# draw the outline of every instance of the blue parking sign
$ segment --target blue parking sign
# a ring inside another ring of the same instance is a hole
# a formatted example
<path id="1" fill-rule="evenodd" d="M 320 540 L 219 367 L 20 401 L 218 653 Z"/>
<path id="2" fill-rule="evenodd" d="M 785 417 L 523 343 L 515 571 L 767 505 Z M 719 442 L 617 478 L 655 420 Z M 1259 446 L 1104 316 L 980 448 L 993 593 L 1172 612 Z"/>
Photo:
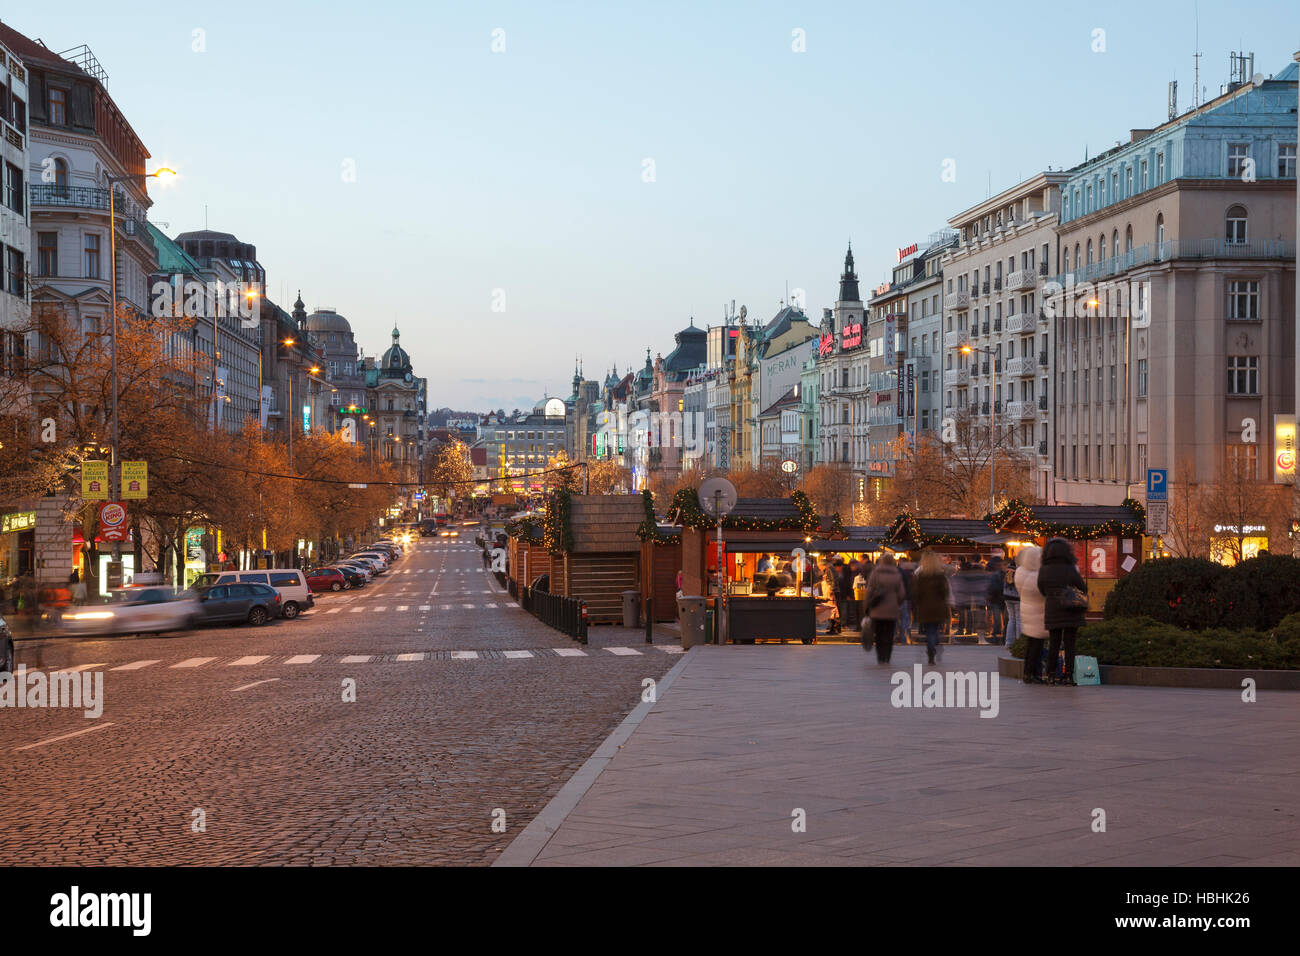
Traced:
<path id="1" fill-rule="evenodd" d="M 1147 469 L 1146 496 L 1148 501 L 1167 501 L 1167 469 Z"/>

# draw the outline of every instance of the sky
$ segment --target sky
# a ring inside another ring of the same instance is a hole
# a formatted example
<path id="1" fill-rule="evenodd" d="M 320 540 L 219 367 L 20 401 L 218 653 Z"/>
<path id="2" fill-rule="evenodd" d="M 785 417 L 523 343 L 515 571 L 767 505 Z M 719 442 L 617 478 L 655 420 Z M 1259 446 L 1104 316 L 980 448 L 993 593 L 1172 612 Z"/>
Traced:
<path id="1" fill-rule="evenodd" d="M 1254 51 L 1256 73 L 1276 74 L 1300 47 L 1300 5 L 1282 0 L 1063 4 L 812 2 L 432 2 L 301 0 L 140 5 L 139 12 L 87 0 L 11 8 L 4 21 L 57 52 L 87 43 L 109 76 L 107 88 L 158 164 L 181 174 L 154 194 L 150 218 L 171 235 L 208 226 L 256 244 L 272 298 L 288 309 L 300 288 L 308 309 L 330 306 L 348 318 L 366 354 L 383 353 L 395 324 L 419 374 L 428 378 L 429 408 L 529 408 L 546 394 L 568 396 L 576 354 L 594 379 L 671 351 L 681 328 L 720 323 L 729 302 L 764 322 L 798 289 L 814 322 L 833 303 L 849 239 L 865 289 L 887 279 L 898 248 L 923 241 L 959 212 L 1050 166 L 1067 168 L 1166 118 L 1168 81 L 1179 80 L 1179 111 L 1191 106 L 1198 9 L 1201 84 L 1212 97 L 1227 78 L 1230 51 Z"/>

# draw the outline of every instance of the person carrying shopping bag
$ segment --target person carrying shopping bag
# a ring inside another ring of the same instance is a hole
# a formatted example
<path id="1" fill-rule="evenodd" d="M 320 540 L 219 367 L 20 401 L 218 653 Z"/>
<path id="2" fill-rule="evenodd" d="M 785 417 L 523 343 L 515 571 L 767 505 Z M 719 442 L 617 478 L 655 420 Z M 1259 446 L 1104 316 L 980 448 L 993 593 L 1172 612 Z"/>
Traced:
<path id="1" fill-rule="evenodd" d="M 892 655 L 894 633 L 901 606 L 906 597 L 902 577 L 897 567 L 893 554 L 885 552 L 875 564 L 866 582 L 866 596 L 863 629 L 869 620 L 873 633 L 878 663 L 888 663 Z"/>
<path id="2" fill-rule="evenodd" d="M 1037 581 L 1038 590 L 1045 596 L 1044 622 L 1049 634 L 1048 660 L 1049 668 L 1048 683 L 1075 686 L 1073 676 L 1076 638 L 1078 629 L 1084 624 L 1088 604 L 1086 584 L 1079 573 L 1075 551 L 1070 542 L 1062 538 L 1052 538 L 1045 546 Z M 1064 672 L 1058 676 L 1057 668 L 1058 652 L 1063 648 L 1065 653 Z"/>

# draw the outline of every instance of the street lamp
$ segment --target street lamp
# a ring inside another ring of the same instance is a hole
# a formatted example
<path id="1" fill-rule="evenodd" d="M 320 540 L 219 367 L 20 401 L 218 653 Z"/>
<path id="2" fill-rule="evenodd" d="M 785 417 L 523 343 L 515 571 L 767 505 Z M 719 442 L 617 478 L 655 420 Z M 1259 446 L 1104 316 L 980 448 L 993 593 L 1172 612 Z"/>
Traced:
<path id="1" fill-rule="evenodd" d="M 996 424 L 998 411 L 996 401 L 990 409 L 990 506 L 989 510 L 991 515 L 995 510 L 995 471 L 997 444 L 998 440 Z M 995 351 L 992 347 L 974 346 L 964 342 L 959 348 L 960 352 L 967 355 L 977 352 L 991 356 L 995 355 Z"/>
<path id="2" fill-rule="evenodd" d="M 167 167 L 161 167 L 152 173 L 127 174 L 120 176 L 106 175 L 110 204 L 110 278 L 112 321 L 111 376 L 111 389 L 110 490 L 111 499 L 116 502 L 119 493 L 118 456 L 119 429 L 118 422 L 118 387 L 117 356 L 118 326 L 117 307 L 116 232 L 115 185 L 120 182 L 129 181 L 142 183 L 149 178 L 158 178 L 165 181 L 177 176 L 175 171 Z M 119 564 L 121 557 L 121 541 L 113 541 L 113 562 Z"/>

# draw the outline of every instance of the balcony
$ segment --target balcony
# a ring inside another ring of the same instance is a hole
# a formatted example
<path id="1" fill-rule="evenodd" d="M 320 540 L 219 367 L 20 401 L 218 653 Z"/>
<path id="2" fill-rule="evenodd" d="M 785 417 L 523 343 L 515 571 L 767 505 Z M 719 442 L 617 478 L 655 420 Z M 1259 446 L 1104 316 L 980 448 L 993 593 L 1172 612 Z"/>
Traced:
<path id="1" fill-rule="evenodd" d="M 986 281 L 982 283 L 982 294 L 986 296 L 990 294 L 990 282 Z"/>
<path id="2" fill-rule="evenodd" d="M 1031 334 L 1036 331 L 1036 317 L 1031 313 L 1021 313 L 1021 314 L 1009 316 L 1006 321 L 1005 328 L 1008 333 Z"/>
<path id="3" fill-rule="evenodd" d="M 986 360 L 981 363 L 981 375 L 988 375 L 990 368 L 990 363 Z"/>
<path id="4" fill-rule="evenodd" d="M 1046 262 L 1042 262 L 1039 267 L 1039 277 L 1047 277 L 1049 274 L 1049 264 Z"/>
<path id="5" fill-rule="evenodd" d="M 966 336 L 964 332 L 960 330 L 954 330 L 945 333 L 943 342 L 946 349 L 951 349 L 956 348 L 965 342 Z"/>
<path id="6" fill-rule="evenodd" d="M 1011 292 L 1032 289 L 1037 285 L 1038 276 L 1036 271 L 1032 269 L 1026 269 L 1015 272 L 1009 273 L 1006 280 L 1006 291 Z"/>
<path id="7" fill-rule="evenodd" d="M 1116 276 L 1132 268 L 1150 263 L 1179 260 L 1234 259 L 1296 259 L 1296 241 L 1275 239 L 1243 243 L 1233 243 L 1221 238 L 1169 240 L 1137 247 L 1122 254 L 1077 268 L 1071 273 L 1055 276 L 1053 281 L 1065 286 Z"/>
<path id="8" fill-rule="evenodd" d="M 990 415 L 990 405 L 987 401 L 980 404 L 980 414 L 986 416 Z"/>
<path id="9" fill-rule="evenodd" d="M 954 370 L 952 374 L 954 383 L 959 386 L 964 386 L 970 384 L 970 369 L 963 368 Z"/>
<path id="10" fill-rule="evenodd" d="M 1007 405 L 1007 417 L 1013 420 L 1032 419 L 1036 417 L 1036 409 L 1033 402 L 1024 401 L 1026 402 L 1009 402 Z"/>
<path id="11" fill-rule="evenodd" d="M 998 333 L 1002 331 L 1002 320 L 999 318 L 994 320 L 993 327 L 993 332 Z"/>
<path id="12" fill-rule="evenodd" d="M 1036 364 L 1032 356 L 1013 358 L 1007 364 L 1007 371 L 1009 375 L 1016 376 L 1032 376 L 1036 374 Z"/>
<path id="13" fill-rule="evenodd" d="M 989 322 L 985 321 L 982 325 L 982 334 L 986 336 L 990 334 L 990 327 Z"/>
<path id="14" fill-rule="evenodd" d="M 968 308 L 970 304 L 970 293 L 963 290 L 945 295 L 944 304 L 945 310 L 960 310 Z"/>
<path id="15" fill-rule="evenodd" d="M 109 190 L 104 188 L 45 184 L 31 184 L 29 188 L 29 201 L 32 207 L 47 207 L 102 211 L 107 213 L 110 207 Z M 128 200 L 119 193 L 116 205 L 116 214 L 123 219 L 122 231 L 127 235 L 147 235 L 144 212 L 133 202 Z"/>

